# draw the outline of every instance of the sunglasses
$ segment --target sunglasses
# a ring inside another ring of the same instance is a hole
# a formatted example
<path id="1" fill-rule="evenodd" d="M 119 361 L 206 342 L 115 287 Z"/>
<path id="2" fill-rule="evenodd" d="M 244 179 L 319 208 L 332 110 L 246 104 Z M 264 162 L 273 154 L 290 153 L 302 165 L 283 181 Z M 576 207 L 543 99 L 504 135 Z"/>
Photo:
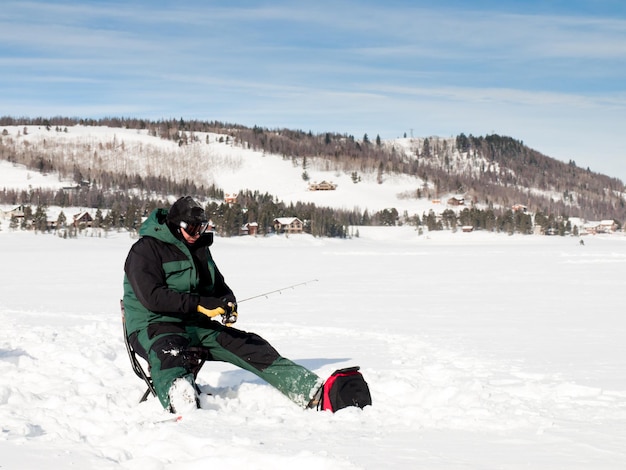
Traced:
<path id="1" fill-rule="evenodd" d="M 208 226 L 208 221 L 204 221 L 199 223 L 189 223 L 182 221 L 179 224 L 181 228 L 183 228 L 188 235 L 192 237 L 203 234 L 206 230 Z"/>

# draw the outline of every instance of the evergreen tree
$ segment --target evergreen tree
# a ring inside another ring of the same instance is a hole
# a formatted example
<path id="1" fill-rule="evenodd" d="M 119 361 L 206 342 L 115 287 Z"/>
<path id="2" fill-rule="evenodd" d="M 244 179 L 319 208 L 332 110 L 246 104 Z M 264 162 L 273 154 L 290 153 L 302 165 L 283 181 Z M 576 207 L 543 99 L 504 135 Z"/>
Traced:
<path id="1" fill-rule="evenodd" d="M 47 216 L 45 207 L 38 205 L 35 212 L 33 216 L 33 226 L 34 230 L 44 232 L 47 230 Z"/>
<path id="2" fill-rule="evenodd" d="M 32 208 L 29 206 L 24 206 L 24 212 L 23 217 L 21 223 L 21 228 L 22 230 L 26 230 L 32 228 L 32 218 L 33 220 Z"/>
<path id="3" fill-rule="evenodd" d="M 103 224 L 103 217 L 101 209 L 97 209 L 95 215 L 92 226 L 97 229 L 101 227 Z"/>
<path id="4" fill-rule="evenodd" d="M 384 166 L 382 161 L 381 161 L 378 166 L 377 175 L 377 182 L 378 184 L 382 184 L 383 182 L 383 174 Z"/>
<path id="5" fill-rule="evenodd" d="M 57 230 L 63 229 L 65 228 L 67 219 L 63 211 L 62 210 L 59 214 L 58 218 L 57 216 L 56 224 Z"/>
<path id="6" fill-rule="evenodd" d="M 442 214 L 441 220 L 443 227 L 451 229 L 452 231 L 456 231 L 457 225 L 457 220 L 456 213 L 450 209 L 445 209 Z"/>
<path id="7" fill-rule="evenodd" d="M 132 202 L 127 208 L 124 218 L 124 225 L 126 229 L 130 231 L 134 231 L 138 229 L 140 224 L 140 215 L 137 206 Z"/>
<path id="8" fill-rule="evenodd" d="M 424 222 L 427 227 L 429 231 L 442 230 L 443 228 L 441 221 L 438 221 L 436 216 L 433 210 L 431 209 L 428 214 L 423 217 Z"/>
<path id="9" fill-rule="evenodd" d="M 19 220 L 17 216 L 12 215 L 9 224 L 9 229 L 13 231 L 17 229 L 19 225 Z"/>

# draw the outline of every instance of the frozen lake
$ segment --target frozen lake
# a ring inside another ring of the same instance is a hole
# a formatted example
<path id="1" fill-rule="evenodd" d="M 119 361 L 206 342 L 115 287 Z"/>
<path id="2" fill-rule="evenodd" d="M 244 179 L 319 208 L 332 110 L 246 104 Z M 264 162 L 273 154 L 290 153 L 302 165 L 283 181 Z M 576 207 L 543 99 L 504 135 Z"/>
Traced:
<path id="1" fill-rule="evenodd" d="M 228 283 L 240 299 L 316 278 L 309 284 L 241 303 L 238 327 L 262 334 L 283 354 L 327 377 L 336 368 L 359 364 L 372 391 L 373 407 L 344 410 L 334 415 L 300 410 L 256 377 L 223 364 L 206 364 L 198 379 L 201 387 L 214 395 L 203 399 L 203 408 L 177 422 L 157 422 L 168 418 L 154 399 L 138 406 L 142 384 L 132 373 L 123 344 L 118 307 L 124 258 L 134 240 L 124 233 L 64 240 L 54 236 L 0 232 L 2 298 L 0 302 L 0 467 L 5 468 L 63 468 L 192 469 L 220 465 L 232 468 L 372 469 L 387 468 L 618 469 L 626 463 L 626 373 L 624 298 L 626 287 L 626 237 L 586 237 L 583 247 L 576 238 L 437 233 L 420 237 L 410 228 L 359 228 L 359 238 L 348 240 L 318 239 L 306 236 L 216 239 L 212 252 Z"/>

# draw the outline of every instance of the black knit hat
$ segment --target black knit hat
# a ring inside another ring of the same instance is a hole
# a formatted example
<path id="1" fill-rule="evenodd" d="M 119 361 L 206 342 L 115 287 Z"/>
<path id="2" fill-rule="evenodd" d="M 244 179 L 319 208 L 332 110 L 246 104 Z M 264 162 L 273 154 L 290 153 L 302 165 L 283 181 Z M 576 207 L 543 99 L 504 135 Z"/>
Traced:
<path id="1" fill-rule="evenodd" d="M 166 217 L 166 222 L 170 227 L 178 229 L 182 221 L 189 225 L 205 223 L 207 220 L 205 212 L 201 205 L 196 202 L 188 195 L 177 200 L 170 208 Z"/>

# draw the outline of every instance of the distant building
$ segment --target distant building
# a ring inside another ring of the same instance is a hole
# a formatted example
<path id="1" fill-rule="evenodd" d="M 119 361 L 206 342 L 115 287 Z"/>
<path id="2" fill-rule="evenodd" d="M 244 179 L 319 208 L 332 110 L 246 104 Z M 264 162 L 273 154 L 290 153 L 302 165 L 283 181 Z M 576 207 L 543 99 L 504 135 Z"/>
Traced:
<path id="1" fill-rule="evenodd" d="M 252 236 L 256 236 L 258 232 L 258 223 L 254 222 L 250 223 L 247 223 L 240 228 L 239 234 L 243 236 L 248 235 Z"/>
<path id="2" fill-rule="evenodd" d="M 454 196 L 449 199 L 448 199 L 447 203 L 448 205 L 457 206 L 461 206 L 465 204 L 464 197 L 460 196 Z"/>
<path id="3" fill-rule="evenodd" d="M 296 217 L 282 217 L 274 219 L 273 224 L 276 233 L 303 233 L 303 222 Z"/>
<path id="4" fill-rule="evenodd" d="M 24 210 L 25 206 L 24 205 L 20 205 L 12 209 L 5 211 L 1 211 L 4 219 L 10 219 L 14 217 L 19 219 L 23 219 L 24 217 Z"/>
<path id="5" fill-rule="evenodd" d="M 318 191 L 335 190 L 337 187 L 337 185 L 331 182 L 323 181 L 319 183 L 316 182 L 309 184 L 309 190 L 314 191 Z"/>
<path id="6" fill-rule="evenodd" d="M 617 225 L 614 220 L 601 220 L 598 227 L 598 232 L 601 233 L 614 233 L 617 229 Z"/>
<path id="7" fill-rule="evenodd" d="M 80 213 L 73 216 L 74 224 L 75 227 L 79 227 L 77 226 L 82 225 L 85 227 L 91 227 L 93 223 L 93 219 L 91 215 L 86 211 L 84 211 Z"/>

